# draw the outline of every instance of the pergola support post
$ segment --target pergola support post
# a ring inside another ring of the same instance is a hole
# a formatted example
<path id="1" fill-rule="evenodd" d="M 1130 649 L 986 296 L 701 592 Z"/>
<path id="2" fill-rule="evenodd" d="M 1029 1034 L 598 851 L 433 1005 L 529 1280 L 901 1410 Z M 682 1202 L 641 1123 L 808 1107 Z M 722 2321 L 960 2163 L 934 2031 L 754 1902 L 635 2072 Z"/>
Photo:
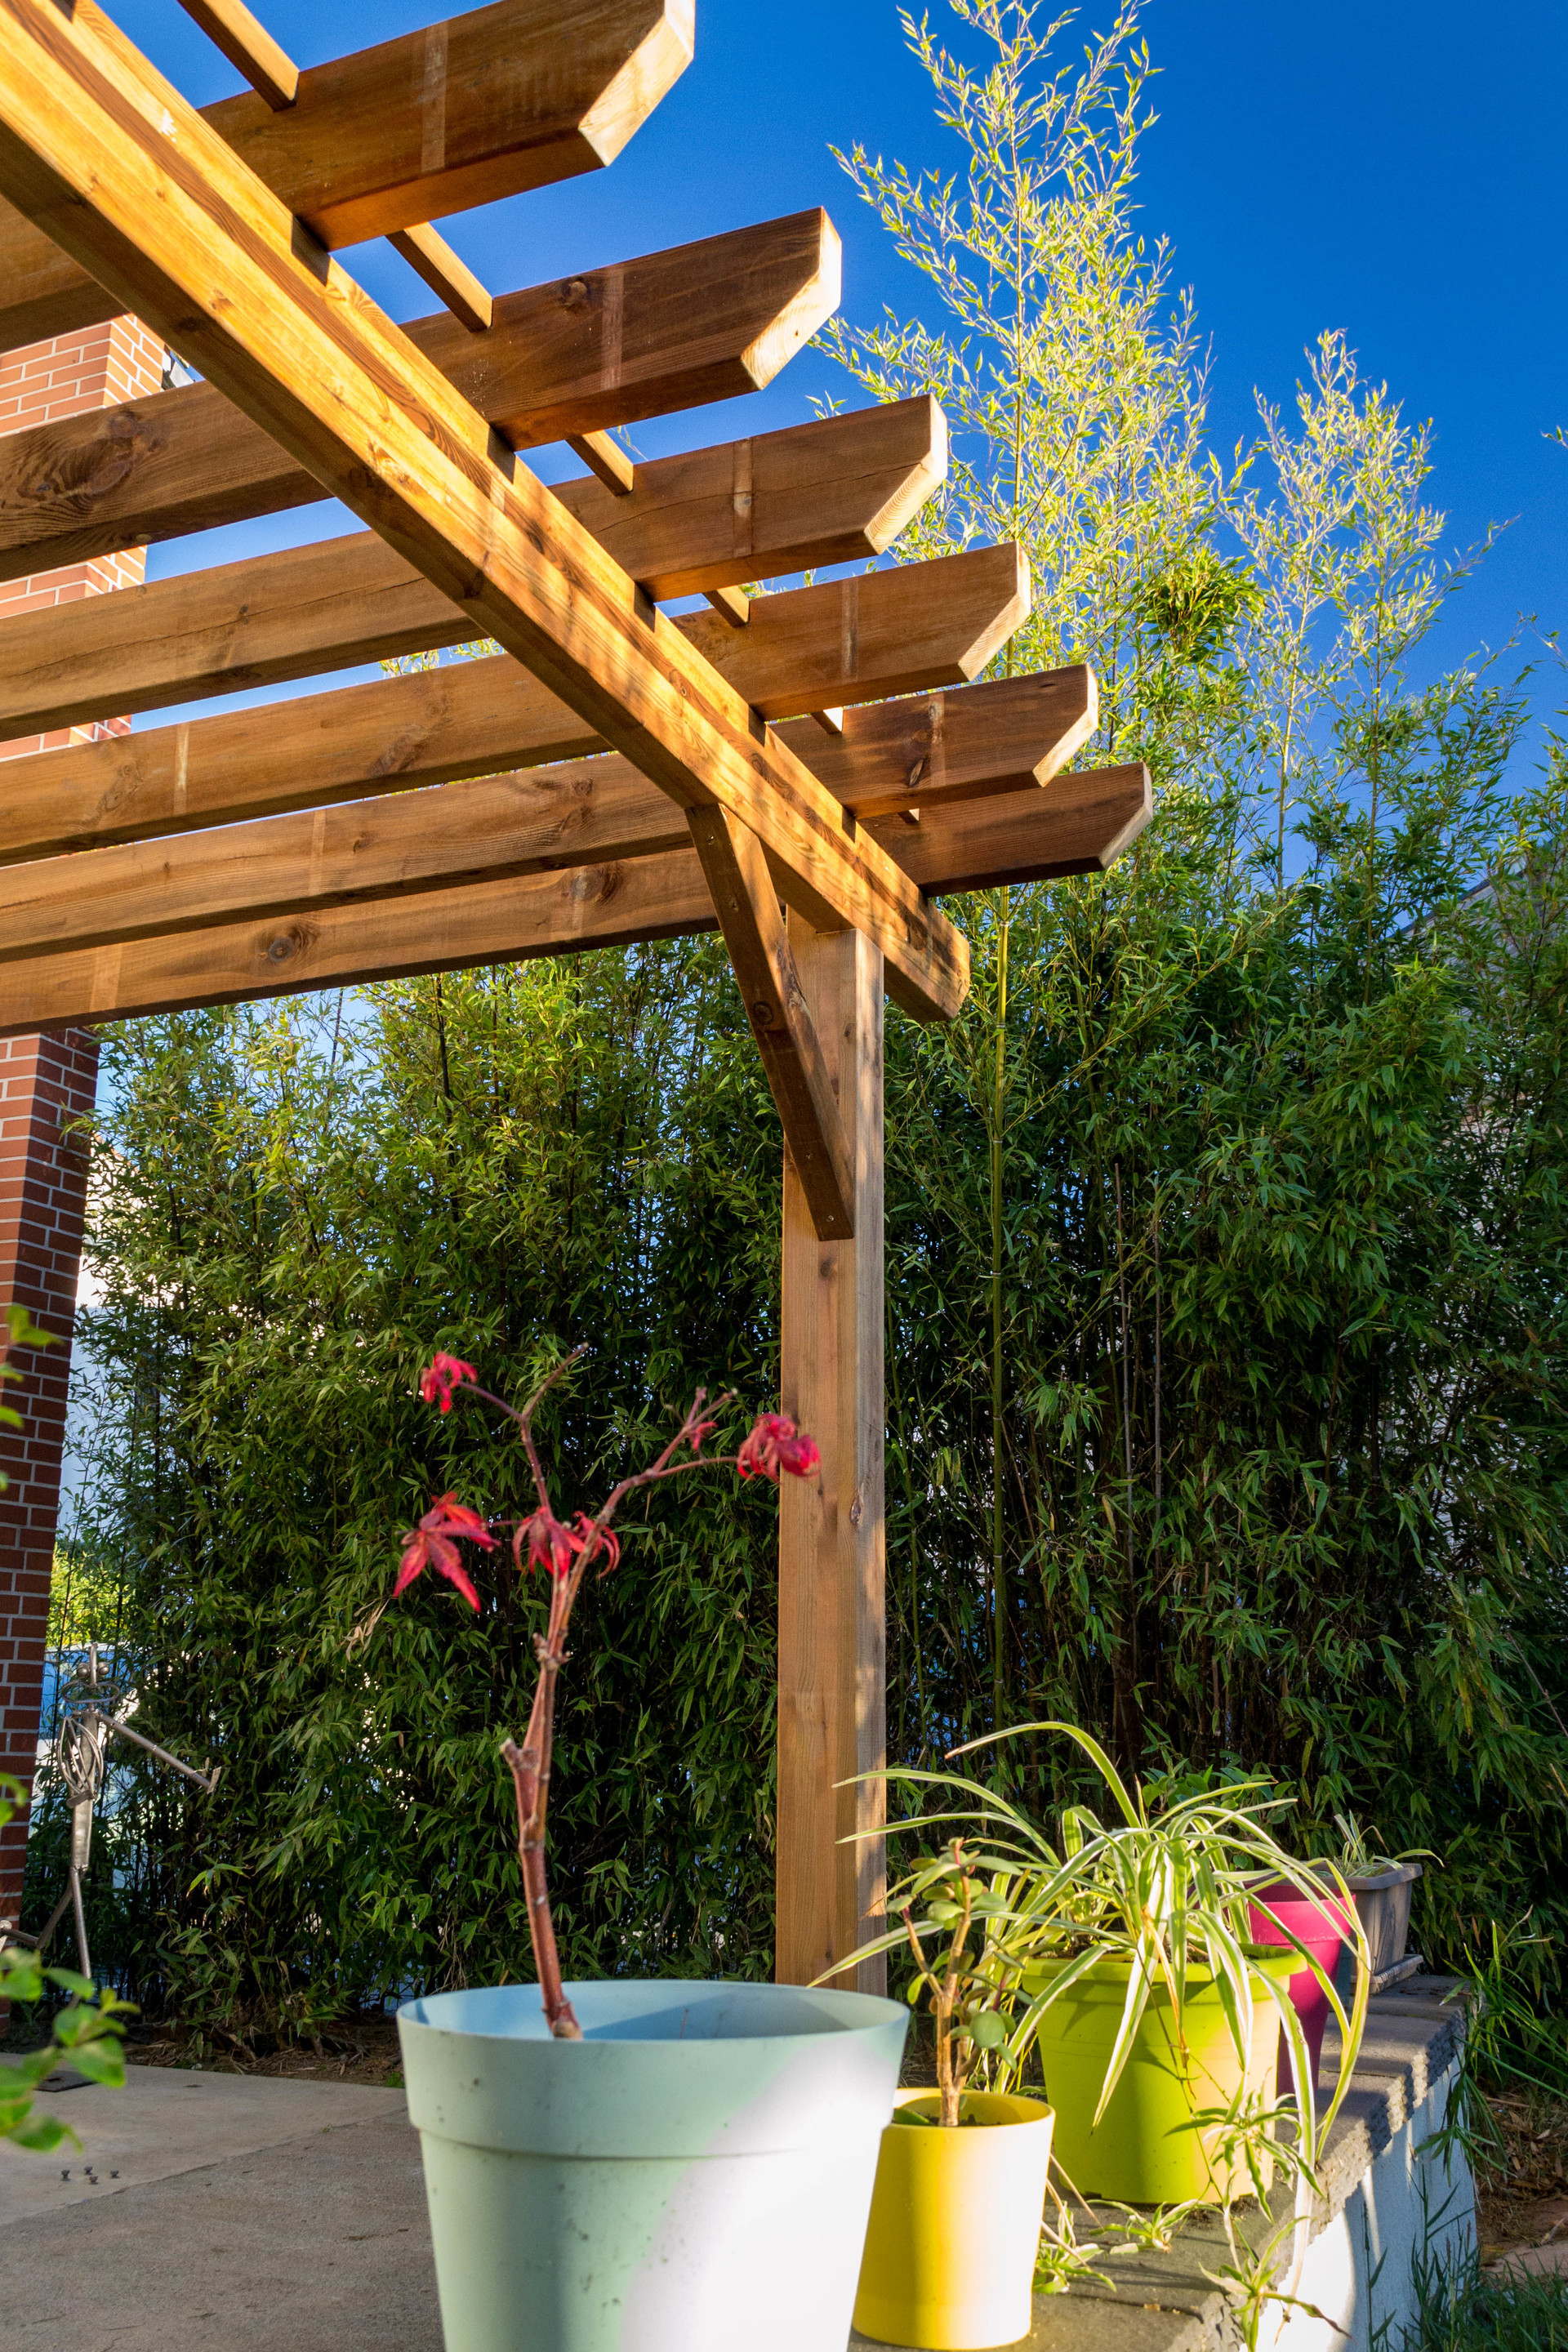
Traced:
<path id="1" fill-rule="evenodd" d="M 820 1482 L 783 1480 L 780 1502 L 775 1976 L 780 1982 L 807 1983 L 879 1930 L 885 1886 L 884 1843 L 876 1834 L 886 1814 L 882 1783 L 845 1785 L 885 1763 L 884 1517 L 883 958 L 875 944 L 859 932 L 817 933 L 792 911 L 788 939 L 838 1106 L 854 1173 L 854 1238 L 819 1240 L 804 1189 L 786 1153 L 784 1180 L 781 1369 L 782 1408 L 816 1438 L 823 1454 Z M 886 1961 L 879 1958 L 837 1982 L 869 1992 L 886 1990 Z"/>

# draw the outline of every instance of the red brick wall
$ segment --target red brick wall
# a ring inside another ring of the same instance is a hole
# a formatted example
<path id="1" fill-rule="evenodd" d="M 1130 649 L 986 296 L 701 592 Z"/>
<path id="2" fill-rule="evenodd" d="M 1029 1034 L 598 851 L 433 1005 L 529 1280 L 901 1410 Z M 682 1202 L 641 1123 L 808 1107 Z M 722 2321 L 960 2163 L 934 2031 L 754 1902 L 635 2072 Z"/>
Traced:
<path id="1" fill-rule="evenodd" d="M 93 1108 L 99 1045 L 91 1032 L 77 1030 L 0 1041 L 0 1305 L 18 1300 L 61 1345 L 16 1351 L 10 1360 L 25 1380 L 5 1383 L 5 1400 L 24 1416 L 24 1430 L 0 1429 L 0 1467 L 9 1483 L 0 1496 L 0 1769 L 30 1783 L 36 1754 L 88 1160 L 71 1125 Z M 17 1819 L 0 1831 L 0 1914 L 16 1916 L 26 1825 Z"/>
<path id="2" fill-rule="evenodd" d="M 7 1398 L 25 1415 L 24 1432 L 0 1430 L 0 1466 L 10 1483 L 0 1496 L 0 1768 L 30 1784 L 35 1763 L 87 1172 L 87 1159 L 69 1129 L 93 1106 L 99 1046 L 91 1031 L 75 1030 L 0 1041 L 0 1307 L 18 1300 L 61 1344 L 16 1356 L 26 1383 L 5 1383 Z M 121 319 L 0 356 L 0 433 L 157 393 L 162 374 L 163 346 L 134 319 Z M 0 585 L 0 618 L 142 581 L 144 551 L 133 551 Z M 0 1832 L 0 1916 L 16 1916 L 26 1827 L 18 1819 Z M 0 760 L 128 729 L 129 719 L 0 744 Z"/>
<path id="3" fill-rule="evenodd" d="M 161 383 L 164 348 L 136 319 L 122 318 L 0 355 L 0 433 L 7 433 L 156 393 Z M 0 617 L 39 610 L 114 588 L 141 585 L 144 577 L 145 550 L 137 548 L 35 575 L 0 583 Z M 131 721 L 125 718 L 0 743 L 0 760 L 128 731 Z"/>

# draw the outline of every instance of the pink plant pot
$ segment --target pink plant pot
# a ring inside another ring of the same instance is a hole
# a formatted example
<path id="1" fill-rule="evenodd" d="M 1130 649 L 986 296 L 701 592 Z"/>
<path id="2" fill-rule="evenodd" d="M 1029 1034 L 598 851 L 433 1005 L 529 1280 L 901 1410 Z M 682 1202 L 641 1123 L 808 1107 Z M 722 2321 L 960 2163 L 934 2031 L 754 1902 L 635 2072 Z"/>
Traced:
<path id="1" fill-rule="evenodd" d="M 1252 1939 L 1259 1945 L 1285 1946 L 1287 1939 L 1280 1927 L 1287 1927 L 1316 1960 L 1331 1984 L 1347 1941 L 1354 1937 L 1345 1900 L 1326 1887 L 1321 1899 L 1306 1896 L 1284 1881 L 1258 1891 L 1276 1917 L 1270 1919 L 1255 1901 L 1249 1909 Z M 1311 2065 L 1314 2094 L 1329 2008 L 1328 1994 L 1313 1970 L 1304 1965 L 1289 1978 L 1288 1990 L 1302 2027 Z M 1288 2095 L 1294 2087 L 1287 2038 L 1281 2028 L 1278 2061 L 1279 2095 Z"/>

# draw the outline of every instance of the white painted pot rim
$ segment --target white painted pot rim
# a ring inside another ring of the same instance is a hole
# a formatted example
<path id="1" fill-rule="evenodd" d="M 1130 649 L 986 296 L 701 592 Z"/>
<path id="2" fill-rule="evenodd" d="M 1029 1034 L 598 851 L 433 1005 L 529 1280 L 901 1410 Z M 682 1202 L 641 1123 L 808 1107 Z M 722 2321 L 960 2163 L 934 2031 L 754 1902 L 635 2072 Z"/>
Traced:
<path id="1" fill-rule="evenodd" d="M 581 2158 L 731 2157 L 778 2153 L 818 2143 L 837 2130 L 866 2131 L 868 2095 L 882 2103 L 874 2128 L 886 2122 L 907 2018 L 903 2004 L 856 1992 L 731 1981 L 660 1979 L 574 1982 L 564 1988 L 584 2031 L 582 2042 L 560 2042 L 548 2032 L 537 1985 L 523 1984 L 424 1996 L 399 2011 L 410 2119 L 421 2132 L 468 2146 L 511 2153 Z"/>

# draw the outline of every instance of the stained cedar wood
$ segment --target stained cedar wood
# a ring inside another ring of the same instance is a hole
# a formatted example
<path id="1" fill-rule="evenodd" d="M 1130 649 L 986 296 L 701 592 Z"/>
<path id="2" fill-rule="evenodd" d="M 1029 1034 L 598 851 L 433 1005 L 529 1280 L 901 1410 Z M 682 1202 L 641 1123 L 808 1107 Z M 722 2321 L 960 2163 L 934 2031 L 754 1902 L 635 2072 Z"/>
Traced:
<path id="1" fill-rule="evenodd" d="M 619 425 L 763 387 L 837 305 L 840 271 L 838 238 L 819 209 L 497 298 L 489 332 L 478 339 L 447 314 L 413 320 L 404 331 L 514 448 Z M 320 500 L 322 485 L 211 384 L 198 383 L 0 436 L 0 579 L 25 576 L 37 570 Z M 731 450 L 731 493 L 735 464 L 775 436 Z"/>
<path id="2" fill-rule="evenodd" d="M 278 111 L 294 105 L 298 96 L 300 77 L 298 68 L 241 0 L 181 0 L 185 11 L 270 108 Z"/>
<path id="3" fill-rule="evenodd" d="M 0 740 L 461 643 L 473 637 L 472 619 L 372 532 L 256 558 L 0 621 Z M 790 717 L 828 699 L 848 703 L 970 679 L 1006 640 L 1029 605 L 1021 555 L 1012 547 L 973 551 L 755 600 L 749 626 L 739 633 L 712 613 L 683 614 L 671 624 L 762 717 Z"/>
<path id="4" fill-rule="evenodd" d="M 205 120 L 328 248 L 389 233 L 608 163 L 677 79 L 692 57 L 693 0 L 501 0 L 496 5 L 303 71 L 293 105 L 278 115 L 261 96 L 247 92 L 202 110 Z M 0 204 L 0 350 L 47 338 L 114 316 L 121 304 L 26 218 Z"/>
<path id="5" fill-rule="evenodd" d="M 648 863 L 679 883 L 688 826 L 679 811 L 618 757 L 447 785 L 435 794 L 405 795 L 42 863 L 13 870 L 0 910 L 0 1006 L 21 1000 L 45 964 L 80 963 L 83 953 L 137 939 L 171 947 L 179 931 L 199 932 L 213 940 L 213 991 L 190 1002 L 218 1001 L 226 992 L 224 958 L 237 921 L 295 920 L 314 926 L 335 906 L 397 898 L 430 913 L 444 885 L 456 901 L 489 906 L 483 893 L 492 882 L 549 871 Z M 1058 778 L 1051 786 L 936 810 L 913 829 L 886 819 L 879 829 L 889 849 L 931 895 L 1103 869 L 1142 828 L 1152 807 L 1147 771 L 1137 766 Z M 415 912 L 405 930 L 410 969 L 427 969 Z"/>
<path id="6" fill-rule="evenodd" d="M 859 1778 L 885 1763 L 882 973 L 877 950 L 864 937 L 816 935 L 793 914 L 788 930 L 807 1005 L 827 1059 L 855 1166 L 855 1238 L 837 1242 L 818 1238 L 797 1171 L 784 1162 L 781 1295 L 781 1405 L 817 1440 L 823 1459 L 818 1479 L 785 1481 L 781 1494 L 778 1606 L 775 1977 L 782 1982 L 807 1983 L 879 1930 L 884 1886 L 882 1784 Z M 836 1982 L 867 1992 L 885 1991 L 885 1962 L 878 1958 Z"/>
<path id="7" fill-rule="evenodd" d="M 494 298 L 446 240 L 428 223 L 391 234 L 389 243 L 469 332 L 487 332 L 493 323 Z"/>
<path id="8" fill-rule="evenodd" d="M 297 700 L 270 709 L 263 730 L 249 713 L 230 713 L 44 753 L 7 765 L 0 804 L 0 863 L 172 834 L 564 759 L 604 749 L 603 742 L 515 664 L 467 663 Z M 830 743 L 808 719 L 784 722 L 780 734 L 837 797 L 862 814 L 1025 789 L 1057 773 L 1093 730 L 1097 698 L 1092 674 L 1083 667 L 967 687 L 848 711 L 842 743 Z"/>
<path id="9" fill-rule="evenodd" d="M 731 688 L 493 436 L 214 132 L 87 0 L 64 19 L 47 0 L 11 0 L 0 23 L 0 188 L 156 331 L 176 329 L 186 355 L 446 594 L 600 731 L 681 806 L 722 805 L 759 835 L 780 892 L 818 929 L 861 928 L 883 947 L 892 991 L 917 1018 L 952 1018 L 968 992 L 968 945 L 870 839 L 847 831 L 842 810 Z"/>
<path id="10" fill-rule="evenodd" d="M 854 1162 L 820 1043 L 806 1002 L 777 897 L 756 837 L 721 810 L 711 808 L 689 811 L 688 822 L 780 1119 L 785 1145 L 817 1234 L 826 1240 L 848 1240 L 855 1232 Z"/>

